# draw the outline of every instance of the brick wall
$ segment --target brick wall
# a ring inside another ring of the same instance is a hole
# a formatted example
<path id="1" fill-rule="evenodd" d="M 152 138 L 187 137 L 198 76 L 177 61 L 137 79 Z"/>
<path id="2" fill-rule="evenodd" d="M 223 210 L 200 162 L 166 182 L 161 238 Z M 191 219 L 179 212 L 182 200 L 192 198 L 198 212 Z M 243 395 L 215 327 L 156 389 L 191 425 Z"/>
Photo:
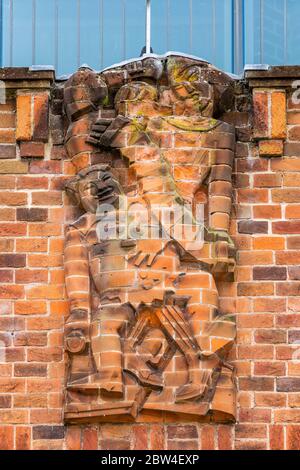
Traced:
<path id="1" fill-rule="evenodd" d="M 62 408 L 65 368 L 63 349 L 63 325 L 69 306 L 65 299 L 63 261 L 64 224 L 78 215 L 63 191 L 64 183 L 75 171 L 66 158 L 63 146 L 64 124 L 62 116 L 62 84 L 55 83 L 50 72 L 30 72 L 24 69 L 4 70 L 0 78 L 6 82 L 6 100 L 0 107 L 0 344 L 0 353 L 5 349 L 6 357 L 0 360 L 0 449 L 296 449 L 300 449 L 300 365 L 298 352 L 300 337 L 300 254 L 300 105 L 292 101 L 293 81 L 300 76 L 300 68 L 274 68 L 267 72 L 247 72 L 246 79 L 237 83 L 235 108 L 221 118 L 237 126 L 237 142 L 234 180 L 235 196 L 231 232 L 239 251 L 235 283 L 219 283 L 222 312 L 237 314 L 238 338 L 230 359 L 237 365 L 238 419 L 236 425 L 219 425 L 186 422 L 64 426 L 62 420 Z"/>

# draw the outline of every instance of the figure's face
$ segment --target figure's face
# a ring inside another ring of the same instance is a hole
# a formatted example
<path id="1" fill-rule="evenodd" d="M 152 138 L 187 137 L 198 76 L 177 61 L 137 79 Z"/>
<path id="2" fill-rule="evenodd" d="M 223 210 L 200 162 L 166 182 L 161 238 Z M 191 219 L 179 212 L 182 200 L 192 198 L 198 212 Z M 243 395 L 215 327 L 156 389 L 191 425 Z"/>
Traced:
<path id="1" fill-rule="evenodd" d="M 121 187 L 119 183 L 112 174 L 111 172 L 107 171 L 102 173 L 101 177 L 97 183 L 98 191 L 98 200 L 100 204 L 110 204 L 114 205 L 117 201 L 122 192 Z"/>
<path id="2" fill-rule="evenodd" d="M 202 67 L 194 63 L 188 63 L 187 61 L 181 62 L 180 60 L 172 59 L 168 65 L 168 73 L 169 83 L 176 97 L 181 101 L 189 102 L 189 106 L 199 112 L 204 116 L 211 117 L 213 113 L 213 88 L 203 77 Z"/>
<path id="3" fill-rule="evenodd" d="M 92 213 L 96 213 L 99 205 L 104 204 L 109 204 L 114 205 L 118 199 L 118 198 L 121 193 L 121 189 L 119 183 L 109 171 L 105 171 L 100 173 L 99 177 L 89 178 L 83 180 L 79 182 L 79 192 L 81 203 L 85 211 Z"/>

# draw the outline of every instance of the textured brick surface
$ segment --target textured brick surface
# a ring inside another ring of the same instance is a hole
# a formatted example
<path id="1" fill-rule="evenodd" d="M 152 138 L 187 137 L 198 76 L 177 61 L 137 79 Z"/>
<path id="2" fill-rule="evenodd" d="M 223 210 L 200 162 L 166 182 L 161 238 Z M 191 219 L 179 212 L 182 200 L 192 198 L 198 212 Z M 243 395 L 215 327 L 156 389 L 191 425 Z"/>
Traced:
<path id="1" fill-rule="evenodd" d="M 219 282 L 222 312 L 237 316 L 238 339 L 230 358 L 236 365 L 238 390 L 238 416 L 236 425 L 218 425 L 180 422 L 164 423 L 111 424 L 64 426 L 62 408 L 65 367 L 63 352 L 63 324 L 69 310 L 65 297 L 62 259 L 65 222 L 75 218 L 74 208 L 62 193 L 64 179 L 74 174 L 74 169 L 65 156 L 62 144 L 45 146 L 45 152 L 41 152 L 47 133 L 45 129 L 45 100 L 37 114 L 44 116 L 39 128 L 32 121 L 33 97 L 21 94 L 0 107 L 3 118 L 0 122 L 0 249 L 0 341 L 6 345 L 6 361 L 0 362 L 0 449 L 7 449 L 176 449 L 284 449 L 299 450 L 300 420 L 299 380 L 300 304 L 300 197 L 299 193 L 300 171 L 300 106 L 292 103 L 290 89 L 255 91 L 253 102 L 249 90 L 241 85 L 237 92 L 235 113 L 242 109 L 243 115 L 241 121 L 231 113 L 221 119 L 241 126 L 238 134 L 243 140 L 238 142 L 234 162 L 235 208 L 231 221 L 231 233 L 239 250 L 236 283 Z M 254 113 L 254 136 L 259 142 L 247 141 L 245 137 L 249 131 L 245 114 L 245 103 L 251 102 L 250 117 Z M 51 114 L 61 115 L 61 93 L 58 89 L 53 92 Z M 13 142 L 15 121 L 17 128 L 17 148 Z M 56 139 L 59 134 L 59 120 L 49 120 L 56 125 Z M 33 138 L 33 129 L 39 129 L 40 137 Z M 287 113 L 282 114 L 287 93 Z"/>

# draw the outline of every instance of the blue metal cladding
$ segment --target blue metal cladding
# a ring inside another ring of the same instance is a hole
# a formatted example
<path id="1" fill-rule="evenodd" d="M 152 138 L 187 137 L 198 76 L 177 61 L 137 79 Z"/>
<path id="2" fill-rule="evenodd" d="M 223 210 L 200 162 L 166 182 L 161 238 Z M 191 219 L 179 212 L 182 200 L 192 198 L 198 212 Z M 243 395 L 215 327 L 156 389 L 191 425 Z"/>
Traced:
<path id="1" fill-rule="evenodd" d="M 233 67 L 233 17 L 232 13 L 233 9 L 233 0 L 152 0 L 152 46 L 155 52 L 160 53 L 164 53 L 169 50 L 178 51 L 195 55 L 205 59 L 222 69 L 231 71 Z"/>
<path id="2" fill-rule="evenodd" d="M 2 66 L 54 65 L 58 75 L 73 73 L 81 64 L 86 63 L 98 70 L 117 62 L 139 56 L 145 42 L 145 0 L 0 0 L 2 25 L 1 44 Z M 300 0 L 152 0 L 152 46 L 155 53 L 164 53 L 170 49 L 202 57 L 222 69 L 231 72 L 240 72 L 244 63 L 295 64 L 300 63 L 300 29 L 297 24 L 300 11 Z"/>
<path id="3" fill-rule="evenodd" d="M 119 61 L 139 56 L 145 42 L 145 0 L 2 0 L 3 11 L 2 34 L 3 41 L 2 52 L 3 56 L 2 65 L 7 66 L 54 65 L 58 75 L 72 73 L 81 63 L 87 63 L 96 69 L 100 69 Z M 234 0 L 152 0 L 152 45 L 154 52 L 163 53 L 169 50 L 175 50 L 200 56 L 226 70 L 232 70 L 233 65 L 232 52 L 233 30 L 232 6 Z"/>
<path id="4" fill-rule="evenodd" d="M 300 0 L 244 0 L 245 21 L 245 63 L 266 63 L 272 65 L 296 65 L 300 63 L 300 31 L 298 18 L 300 13 Z"/>

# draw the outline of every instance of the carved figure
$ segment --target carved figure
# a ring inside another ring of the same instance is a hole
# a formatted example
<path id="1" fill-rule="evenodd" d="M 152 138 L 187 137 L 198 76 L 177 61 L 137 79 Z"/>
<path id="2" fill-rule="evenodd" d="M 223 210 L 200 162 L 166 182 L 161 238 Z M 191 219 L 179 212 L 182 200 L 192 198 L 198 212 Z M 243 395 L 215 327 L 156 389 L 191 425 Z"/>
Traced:
<path id="1" fill-rule="evenodd" d="M 159 415 L 181 413 L 204 419 L 210 414 L 217 420 L 234 420 L 234 392 L 233 369 L 226 358 L 235 338 L 235 324 L 232 318 L 221 313 L 216 282 L 231 279 L 234 269 L 234 247 L 229 234 L 232 188 L 231 178 L 236 134 L 232 126 L 216 119 L 230 98 L 231 80 L 224 75 L 220 78 L 216 70 L 208 64 L 192 58 L 171 55 L 164 57 L 147 57 L 97 74 L 89 69 L 80 69 L 65 85 L 65 105 L 69 126 L 66 136 L 66 148 L 77 170 L 77 176 L 67 184 L 67 191 L 84 211 L 83 215 L 67 228 L 65 255 L 66 286 L 70 302 L 70 315 L 66 323 L 66 347 L 70 357 L 66 391 L 66 419 L 70 421 L 96 419 L 108 420 L 121 415 L 132 419 L 155 412 Z M 198 220 L 198 207 L 203 208 L 203 220 Z"/>

